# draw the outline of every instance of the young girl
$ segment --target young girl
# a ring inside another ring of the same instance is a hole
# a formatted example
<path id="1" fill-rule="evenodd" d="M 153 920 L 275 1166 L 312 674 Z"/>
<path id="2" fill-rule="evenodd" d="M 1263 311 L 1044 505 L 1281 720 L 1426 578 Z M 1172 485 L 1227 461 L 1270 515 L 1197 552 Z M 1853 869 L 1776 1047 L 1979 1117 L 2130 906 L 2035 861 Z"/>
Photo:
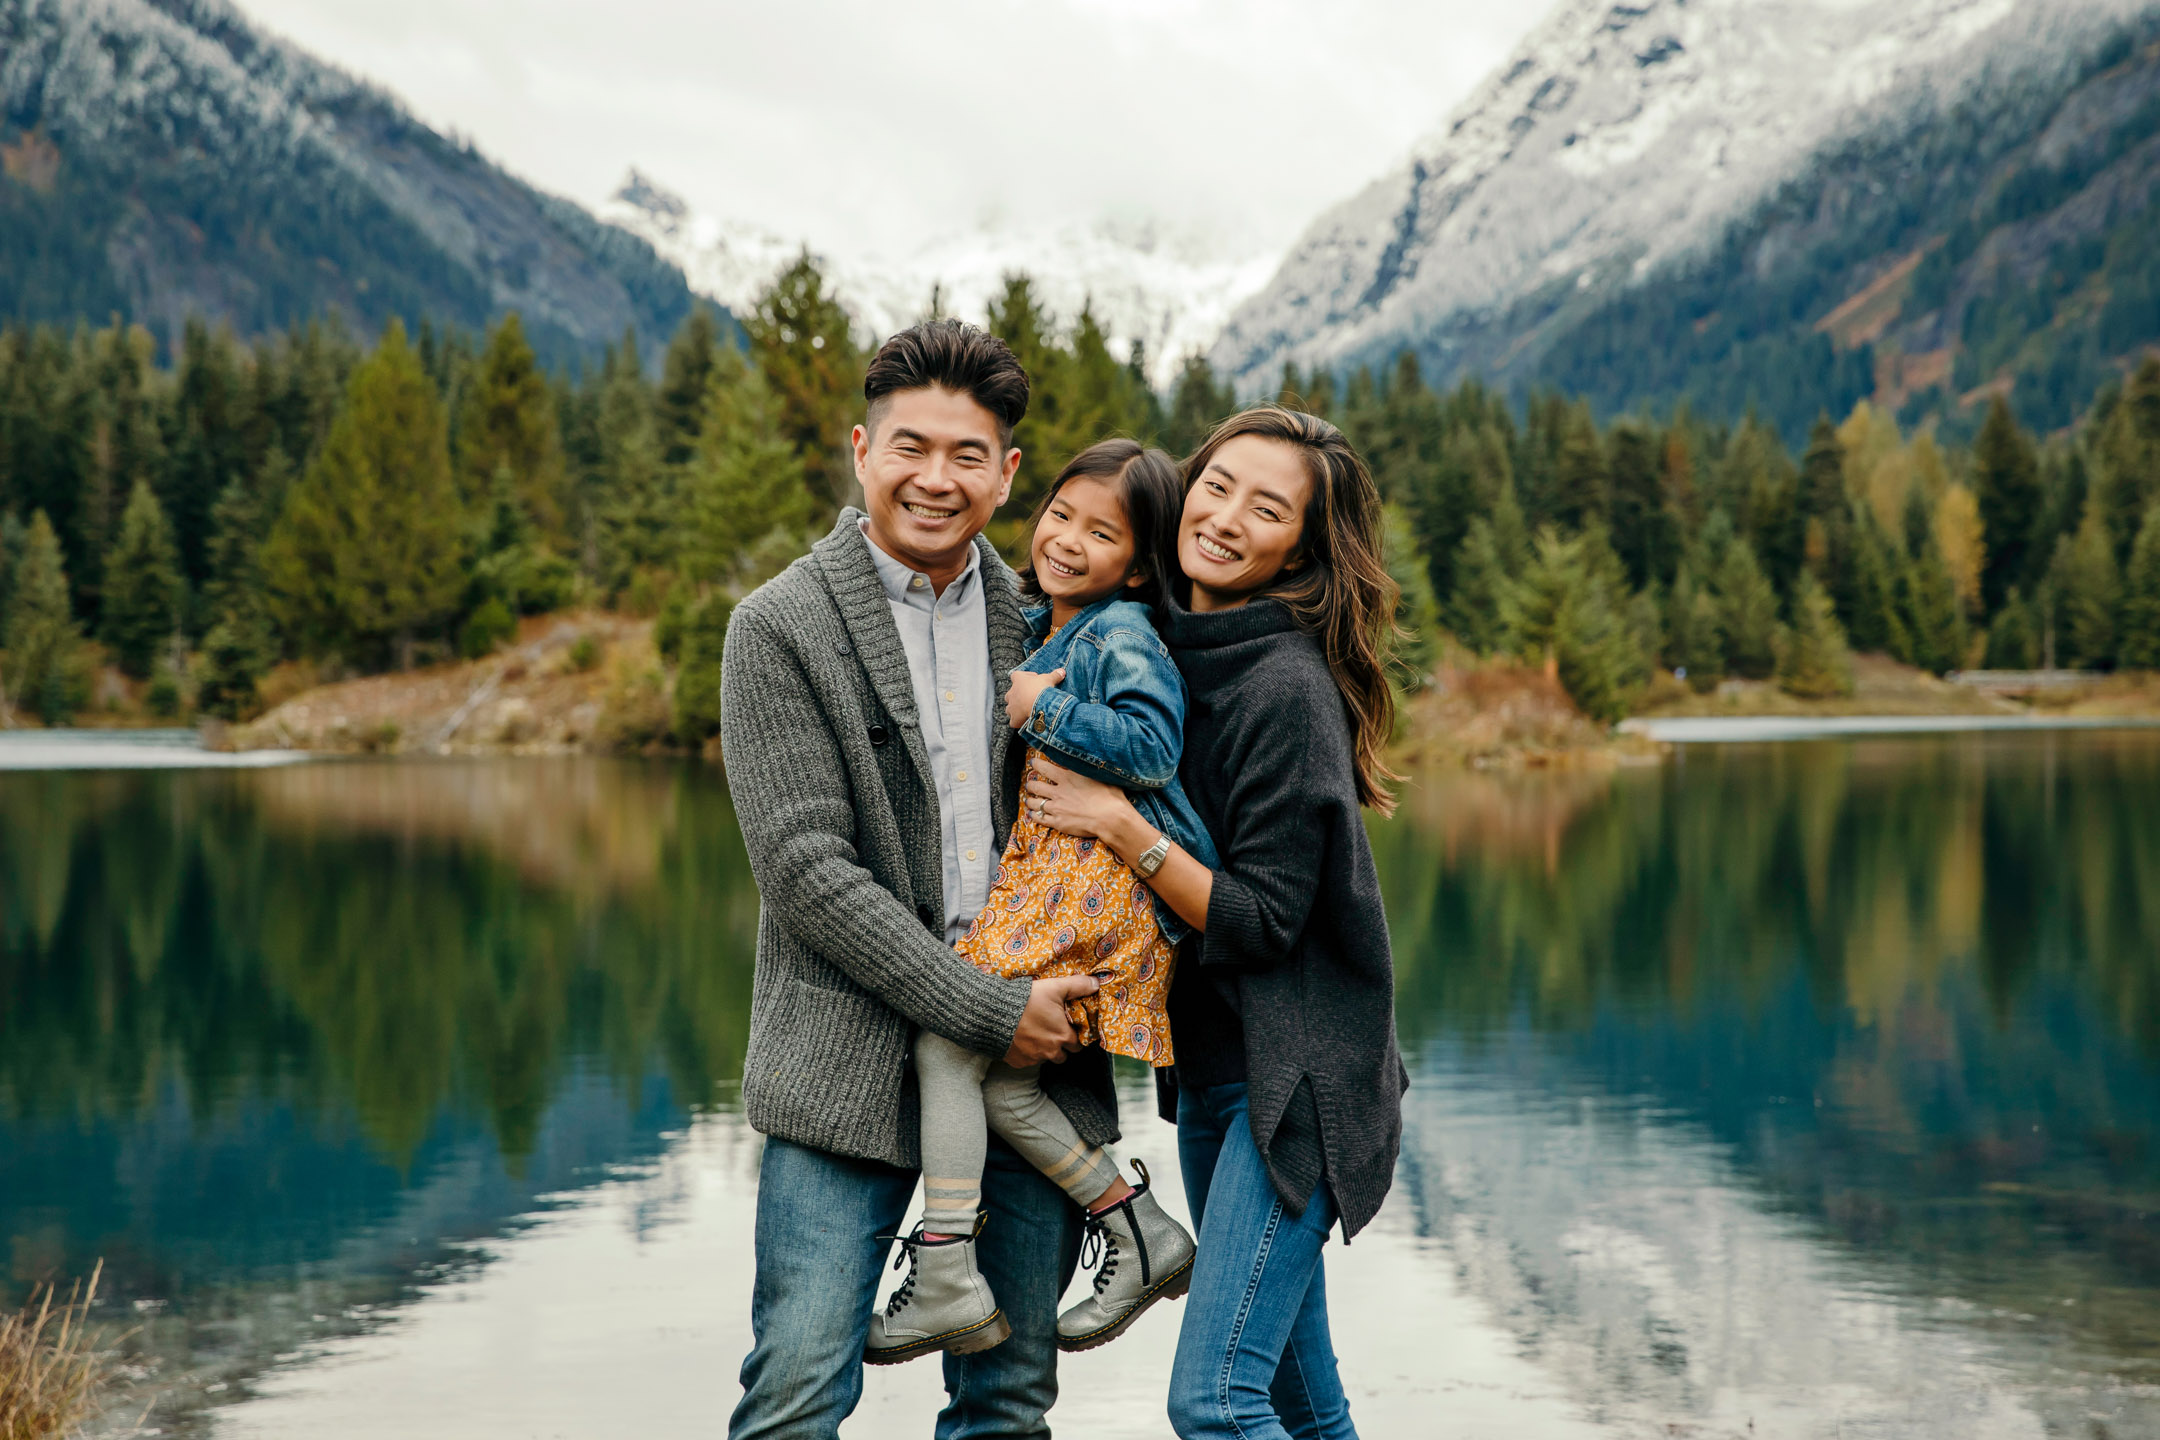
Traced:
<path id="1" fill-rule="evenodd" d="M 1170 458 L 1129 440 L 1111 440 L 1086 449 L 1062 470 L 1034 516 L 1029 565 L 1018 573 L 1039 648 L 1012 677 L 1006 719 L 1028 739 L 1030 766 L 1042 756 L 1125 789 L 1154 832 L 1129 867 L 1105 844 L 1062 836 L 1024 814 L 1015 825 L 984 907 L 957 948 L 976 965 L 1000 975 L 1035 978 L 1093 974 L 1102 988 L 1072 1007 L 1080 1041 L 1162 1067 L 1173 1062 L 1166 1013 L 1174 946 L 1190 931 L 1142 883 L 1178 848 L 1213 866 L 1214 847 L 1177 781 L 1185 707 L 1183 682 L 1148 617 L 1173 566 L 1182 488 Z M 1088 1248 L 1102 1257 L 1092 1296 L 1059 1317 L 1059 1347 L 1085 1350 L 1117 1338 L 1151 1303 L 1185 1294 L 1196 1245 L 1150 1194 L 1146 1168 L 1135 1161 L 1140 1185 L 1125 1183 L 1109 1153 L 1086 1144 L 1039 1084 L 1039 1066 L 1016 1070 L 925 1030 L 916 1043 L 926 1213 L 915 1234 L 899 1241 L 913 1268 L 871 1327 L 865 1359 L 891 1364 L 940 1350 L 969 1354 L 1002 1343 L 1011 1329 L 974 1260 L 982 1175 L 991 1128 L 1086 1210 Z"/>

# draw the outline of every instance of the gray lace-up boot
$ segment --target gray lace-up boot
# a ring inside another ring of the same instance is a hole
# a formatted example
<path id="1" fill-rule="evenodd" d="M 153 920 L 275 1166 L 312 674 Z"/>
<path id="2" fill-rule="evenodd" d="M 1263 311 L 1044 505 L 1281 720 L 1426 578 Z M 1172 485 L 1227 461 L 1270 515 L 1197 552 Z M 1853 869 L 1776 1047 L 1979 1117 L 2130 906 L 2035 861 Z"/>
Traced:
<path id="1" fill-rule="evenodd" d="M 873 1316 L 864 1354 L 866 1364 L 894 1364 L 941 1351 L 964 1354 L 990 1349 L 1010 1337 L 1011 1327 L 977 1268 L 974 1235 L 946 1240 L 926 1240 L 921 1224 L 908 1237 L 880 1237 L 896 1240 L 902 1248 L 893 1268 L 908 1264 L 908 1273 L 881 1314 Z"/>
<path id="2" fill-rule="evenodd" d="M 1114 1341 L 1155 1302 L 1184 1296 L 1189 1287 L 1196 1248 L 1192 1235 L 1162 1209 L 1151 1193 L 1146 1165 L 1136 1159 L 1132 1164 L 1141 1182 L 1127 1198 L 1087 1219 L 1082 1256 L 1083 1267 L 1101 1261 L 1091 1296 L 1059 1316 L 1057 1344 L 1061 1350 L 1077 1353 Z"/>

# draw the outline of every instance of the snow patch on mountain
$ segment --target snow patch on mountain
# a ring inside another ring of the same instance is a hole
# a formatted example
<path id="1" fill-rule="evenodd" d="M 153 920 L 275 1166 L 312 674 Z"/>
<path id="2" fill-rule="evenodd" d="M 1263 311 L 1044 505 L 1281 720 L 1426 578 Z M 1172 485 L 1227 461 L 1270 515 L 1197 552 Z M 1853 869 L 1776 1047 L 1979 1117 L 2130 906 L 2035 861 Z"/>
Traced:
<path id="1" fill-rule="evenodd" d="M 1454 329 L 1566 281 L 1585 293 L 1608 291 L 1708 242 L 1793 174 L 1821 145 L 1906 107 L 1947 102 L 1972 84 L 2062 60 L 2098 25 L 2151 7 L 2150 0 L 1564 0 L 1514 54 L 1395 170 L 1323 216 L 1297 242 L 1272 280 L 1234 311 L 1210 358 L 1247 393 L 1270 385 L 1284 360 L 1326 366 L 1379 357 L 1407 343 L 1447 352 Z M 1462 356 L 1463 363 L 1505 364 L 1506 349 Z M 1529 334 L 1484 338 L 1484 344 L 1528 345 Z"/>
<path id="2" fill-rule="evenodd" d="M 807 247 L 818 254 L 830 285 L 855 318 L 863 341 L 871 344 L 922 317 L 936 292 L 943 312 L 980 321 L 1011 272 L 1028 273 L 1040 301 L 1060 326 L 1069 326 L 1089 306 L 1119 355 L 1139 341 L 1155 383 L 1167 386 L 1186 357 L 1212 344 L 1235 306 L 1263 285 L 1280 262 L 1277 253 L 1225 258 L 1207 244 L 1159 225 L 1111 223 L 1025 228 L 990 226 L 950 235 L 899 255 L 839 254 L 752 224 L 697 213 L 681 198 L 634 168 L 599 212 L 602 218 L 639 236 L 682 267 L 693 289 L 744 315 L 751 312 L 761 291 Z"/>

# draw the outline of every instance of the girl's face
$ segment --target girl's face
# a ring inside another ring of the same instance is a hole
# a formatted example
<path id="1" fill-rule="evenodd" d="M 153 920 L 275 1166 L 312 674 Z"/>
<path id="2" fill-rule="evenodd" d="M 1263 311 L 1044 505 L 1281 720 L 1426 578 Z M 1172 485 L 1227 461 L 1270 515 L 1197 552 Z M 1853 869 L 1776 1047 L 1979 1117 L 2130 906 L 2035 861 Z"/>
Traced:
<path id="1" fill-rule="evenodd" d="M 1256 435 L 1239 435 L 1223 443 L 1188 490 L 1179 530 L 1178 553 L 1181 567 L 1192 583 L 1191 608 L 1197 612 L 1234 608 L 1273 583 L 1296 561 L 1313 484 L 1300 452 L 1287 442 Z"/>
<path id="2" fill-rule="evenodd" d="M 1085 476 L 1068 481 L 1048 503 L 1031 542 L 1031 559 L 1038 586 L 1053 604 L 1054 613 L 1069 614 L 1105 598 L 1120 589 L 1145 582 L 1135 566 L 1135 542 L 1118 488 L 1102 480 Z"/>

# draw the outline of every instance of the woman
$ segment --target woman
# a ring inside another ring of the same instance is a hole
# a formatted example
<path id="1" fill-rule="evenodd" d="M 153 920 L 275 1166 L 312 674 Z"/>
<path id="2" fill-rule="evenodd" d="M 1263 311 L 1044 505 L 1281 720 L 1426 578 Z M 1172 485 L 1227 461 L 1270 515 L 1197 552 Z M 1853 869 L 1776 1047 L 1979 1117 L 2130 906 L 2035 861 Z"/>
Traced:
<path id="1" fill-rule="evenodd" d="M 1390 944 L 1360 806 L 1392 810 L 1382 752 L 1394 713 L 1381 655 L 1396 595 L 1381 561 L 1381 502 L 1367 468 L 1334 426 L 1310 416 L 1265 406 L 1226 420 L 1187 463 L 1178 548 L 1185 595 L 1167 597 L 1159 626 L 1190 692 L 1181 781 L 1221 851 L 1214 870 L 1172 845 L 1148 883 L 1200 936 L 1171 993 L 1175 1119 L 1199 1250 L 1171 1382 L 1170 1417 L 1179 1437 L 1354 1438 L 1329 1335 L 1320 1251 L 1337 1220 L 1347 1240 L 1376 1213 L 1393 1179 L 1405 1076 L 1395 1041 Z M 1034 816 L 1057 830 L 1099 838 L 1143 875 L 1163 839 L 1118 789 L 1052 766 L 1040 766 L 1025 791 Z"/>

